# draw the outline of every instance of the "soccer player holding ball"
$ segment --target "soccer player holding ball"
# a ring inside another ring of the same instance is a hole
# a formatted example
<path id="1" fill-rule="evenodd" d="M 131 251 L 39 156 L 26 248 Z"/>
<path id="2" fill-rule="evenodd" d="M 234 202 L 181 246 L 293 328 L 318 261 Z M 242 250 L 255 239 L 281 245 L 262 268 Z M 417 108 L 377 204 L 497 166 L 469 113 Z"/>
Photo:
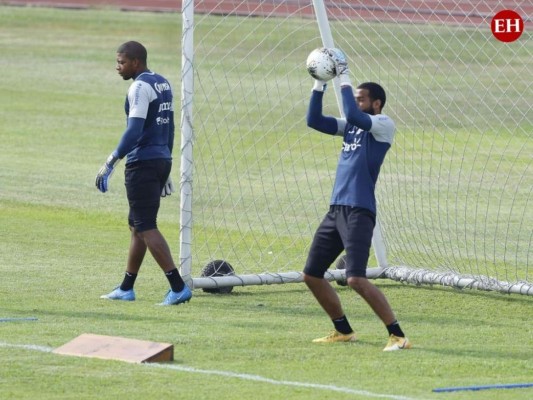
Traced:
<path id="1" fill-rule="evenodd" d="M 174 191 L 170 176 L 174 135 L 174 123 L 173 96 L 170 84 L 164 77 L 149 70 L 147 66 L 147 51 L 141 43 L 131 41 L 123 44 L 117 50 L 117 71 L 124 80 L 134 79 L 128 90 L 125 105 L 127 120 L 127 126 L 118 145 L 98 172 L 95 183 L 98 190 L 104 193 L 108 190 L 109 180 L 117 164 L 122 158 L 126 157 L 125 174 L 125 183 L 129 207 L 128 221 L 131 237 L 126 271 L 122 284 L 109 293 L 100 297 L 112 300 L 135 301 L 134 284 L 147 250 L 148 249 L 168 279 L 170 287 L 161 305 L 174 305 L 190 301 L 192 293 L 179 274 L 172 257 L 167 242 L 157 227 L 157 216 L 160 205 L 160 198 L 169 195 Z"/>
<path id="2" fill-rule="evenodd" d="M 304 281 L 318 302 L 333 322 L 334 328 L 332 334 L 312 341 L 318 343 L 349 342 L 356 341 L 356 336 L 346 317 L 336 291 L 324 277 L 326 271 L 341 253 L 345 251 L 347 284 L 364 299 L 387 328 L 389 339 L 384 351 L 392 351 L 411 348 L 411 344 L 404 334 L 384 294 L 366 278 L 366 272 L 376 215 L 375 187 L 384 158 L 392 143 L 395 131 L 395 123 L 382 112 L 386 99 L 385 91 L 379 84 L 371 82 L 360 84 L 353 93 L 346 57 L 340 49 L 327 49 L 335 65 L 335 71 L 340 83 L 345 119 L 322 115 L 322 102 L 326 85 L 324 81 L 315 80 L 307 115 L 307 125 L 316 130 L 330 135 L 343 136 L 343 144 L 339 158 L 329 210 L 315 233 L 304 269 Z"/>

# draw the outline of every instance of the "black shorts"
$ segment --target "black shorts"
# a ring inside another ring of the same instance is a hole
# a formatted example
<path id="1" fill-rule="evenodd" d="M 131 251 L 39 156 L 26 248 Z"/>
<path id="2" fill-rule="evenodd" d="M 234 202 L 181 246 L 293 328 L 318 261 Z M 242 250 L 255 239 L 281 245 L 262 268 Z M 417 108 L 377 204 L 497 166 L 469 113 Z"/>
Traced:
<path id="1" fill-rule="evenodd" d="M 129 207 L 128 224 L 140 232 L 157 228 L 157 216 L 160 204 L 161 192 L 167 180 L 171 170 L 172 162 L 169 160 L 159 160 L 152 160 L 138 161 L 126 165 L 125 170 L 125 183 Z"/>
<path id="2" fill-rule="evenodd" d="M 342 252 L 346 250 L 346 277 L 365 277 L 375 222 L 375 215 L 367 209 L 345 206 L 332 206 L 319 226 L 314 236 L 304 270 L 307 275 L 319 278 L 323 278 L 326 271 Z"/>

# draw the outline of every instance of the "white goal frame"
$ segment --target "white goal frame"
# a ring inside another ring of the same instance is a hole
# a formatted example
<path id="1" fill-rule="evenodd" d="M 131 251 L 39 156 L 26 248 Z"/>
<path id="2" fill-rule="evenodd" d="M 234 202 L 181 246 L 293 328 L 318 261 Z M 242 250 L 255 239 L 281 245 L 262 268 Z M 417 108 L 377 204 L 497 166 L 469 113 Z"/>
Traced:
<path id="1" fill-rule="evenodd" d="M 194 214 L 193 197 L 194 178 L 196 173 L 194 160 L 195 126 L 193 119 L 194 92 L 195 88 L 195 53 L 194 37 L 195 29 L 195 0 L 184 0 L 182 4 L 182 54 L 181 77 L 181 115 L 180 204 L 180 271 L 186 282 L 193 288 L 212 288 L 303 282 L 302 273 L 292 271 L 282 271 L 241 274 L 237 270 L 235 275 L 206 277 L 193 273 L 193 229 Z M 368 278 L 386 278 L 417 285 L 425 284 L 498 291 L 506 293 L 533 295 L 533 285 L 530 273 L 528 276 L 529 264 L 526 266 L 526 277 L 507 280 L 482 274 L 460 273 L 436 266 L 431 268 L 398 264 L 388 265 L 386 246 L 381 227 L 378 220 L 372 241 L 377 267 L 368 269 Z M 335 47 L 328 19 L 328 13 L 323 0 L 312 0 L 322 45 L 326 47 Z M 343 269 L 331 269 L 326 275 L 326 279 L 339 281 L 345 279 Z M 339 112 L 342 116 L 339 85 L 335 82 L 334 86 Z M 531 250 L 531 235 L 527 252 Z M 526 179 L 525 184 L 532 182 Z M 213 259 L 218 257 L 213 254 Z M 532 90 L 530 85 L 527 89 Z"/>

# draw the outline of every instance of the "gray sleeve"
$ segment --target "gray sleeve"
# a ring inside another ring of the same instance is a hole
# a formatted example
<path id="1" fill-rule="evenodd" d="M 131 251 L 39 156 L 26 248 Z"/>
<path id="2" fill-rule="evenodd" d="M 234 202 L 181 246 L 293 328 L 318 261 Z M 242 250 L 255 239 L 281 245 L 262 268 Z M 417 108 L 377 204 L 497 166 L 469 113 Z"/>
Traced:
<path id="1" fill-rule="evenodd" d="M 339 136 L 343 136 L 347 121 L 345 119 L 341 118 L 336 118 L 337 122 L 337 133 L 334 135 Z"/>
<path id="2" fill-rule="evenodd" d="M 382 114 L 376 115 L 371 115 L 372 125 L 370 132 L 374 137 L 377 141 L 392 144 L 395 132 L 395 125 L 392 119 L 386 115 Z"/>

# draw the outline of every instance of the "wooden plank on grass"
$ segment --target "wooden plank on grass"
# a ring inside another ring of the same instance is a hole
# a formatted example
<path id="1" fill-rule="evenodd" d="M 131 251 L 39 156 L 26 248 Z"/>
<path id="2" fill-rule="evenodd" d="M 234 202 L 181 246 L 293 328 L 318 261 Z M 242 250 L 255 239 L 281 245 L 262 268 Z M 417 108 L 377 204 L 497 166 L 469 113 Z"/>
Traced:
<path id="1" fill-rule="evenodd" d="M 158 362 L 173 361 L 173 346 L 172 344 L 110 336 L 91 334 L 82 334 L 71 341 L 60 347 L 52 351 L 57 354 L 118 360 L 134 363 Z"/>

